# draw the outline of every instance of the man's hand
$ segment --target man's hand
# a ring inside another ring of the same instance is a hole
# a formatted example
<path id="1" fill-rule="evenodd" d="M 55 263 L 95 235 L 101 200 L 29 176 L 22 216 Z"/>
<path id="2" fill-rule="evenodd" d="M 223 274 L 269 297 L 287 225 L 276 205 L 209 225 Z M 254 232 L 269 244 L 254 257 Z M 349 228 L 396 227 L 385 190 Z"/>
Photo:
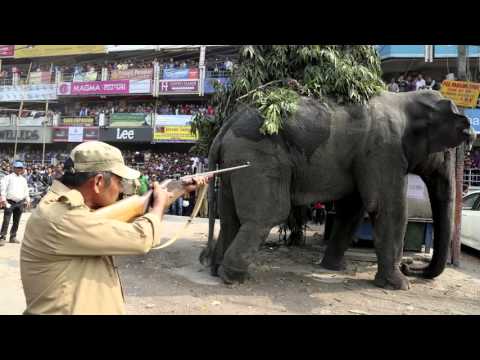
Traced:
<path id="1" fill-rule="evenodd" d="M 153 182 L 153 211 L 157 212 L 161 212 L 162 215 L 164 211 L 173 202 L 174 194 L 170 192 L 164 187 L 160 186 L 161 185 L 157 182 Z"/>
<path id="2" fill-rule="evenodd" d="M 31 207 L 31 201 L 27 201 L 26 204 L 27 209 L 30 209 Z"/>
<path id="3" fill-rule="evenodd" d="M 0 200 L 0 208 L 5 208 L 6 204 L 6 201 Z"/>
<path id="4" fill-rule="evenodd" d="M 183 181 L 183 185 L 185 190 L 185 192 L 192 192 L 194 191 L 200 186 L 208 184 L 208 183 L 211 178 L 211 176 L 194 176 L 194 177 L 185 181 Z"/>

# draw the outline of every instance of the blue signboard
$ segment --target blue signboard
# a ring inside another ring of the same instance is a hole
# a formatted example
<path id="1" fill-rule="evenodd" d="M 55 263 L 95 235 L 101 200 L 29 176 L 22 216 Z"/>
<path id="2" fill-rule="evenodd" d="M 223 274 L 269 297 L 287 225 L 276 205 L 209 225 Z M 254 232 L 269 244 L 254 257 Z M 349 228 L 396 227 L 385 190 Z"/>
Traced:
<path id="1" fill-rule="evenodd" d="M 424 58 L 425 54 L 425 45 L 377 45 L 377 46 L 381 59 L 392 58 Z M 457 45 L 434 45 L 434 58 L 457 58 Z M 468 48 L 468 53 L 469 57 L 480 57 L 480 47 L 470 45 Z"/>
<path id="2" fill-rule="evenodd" d="M 230 78 L 226 77 L 221 77 L 219 78 L 206 78 L 205 81 L 204 93 L 206 94 L 210 94 L 215 92 L 215 89 L 213 85 L 213 82 L 216 81 L 221 82 L 219 83 L 225 86 L 229 84 L 230 82 Z"/>
<path id="3" fill-rule="evenodd" d="M 469 119 L 472 127 L 478 135 L 480 132 L 480 109 L 466 109 L 465 108 L 464 113 Z"/>

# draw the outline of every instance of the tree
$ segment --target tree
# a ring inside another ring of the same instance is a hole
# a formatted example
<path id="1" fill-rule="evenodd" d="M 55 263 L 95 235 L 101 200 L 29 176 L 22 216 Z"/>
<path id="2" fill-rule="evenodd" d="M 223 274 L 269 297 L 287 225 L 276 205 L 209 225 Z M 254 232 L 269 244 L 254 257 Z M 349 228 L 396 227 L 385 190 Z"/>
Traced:
<path id="1" fill-rule="evenodd" d="M 296 110 L 297 103 L 299 96 L 311 96 L 321 100 L 327 97 L 333 98 L 339 103 L 364 103 L 385 88 L 381 76 L 380 60 L 375 47 L 370 45 L 263 45 L 255 46 L 249 45 L 241 47 L 238 62 L 233 71 L 230 86 L 215 85 L 217 91 L 214 95 L 212 101 L 217 110 L 214 116 L 196 115 L 192 121 L 192 132 L 199 134 L 199 142 L 191 149 L 195 153 L 205 156 L 216 134 L 225 120 L 230 116 L 237 105 L 244 104 L 255 106 L 265 120 L 260 130 L 266 136 L 276 134 L 281 131 L 283 121 Z"/>

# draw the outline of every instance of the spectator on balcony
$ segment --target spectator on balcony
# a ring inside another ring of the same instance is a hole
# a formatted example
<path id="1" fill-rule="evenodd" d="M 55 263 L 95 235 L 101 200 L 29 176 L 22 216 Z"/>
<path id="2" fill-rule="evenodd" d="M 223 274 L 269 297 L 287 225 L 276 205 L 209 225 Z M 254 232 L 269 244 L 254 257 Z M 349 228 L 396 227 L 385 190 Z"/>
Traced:
<path id="1" fill-rule="evenodd" d="M 391 92 L 398 93 L 399 91 L 399 87 L 395 80 L 395 78 L 392 78 L 390 83 L 387 88 L 387 90 Z"/>
<path id="2" fill-rule="evenodd" d="M 423 78 L 422 74 L 418 74 L 418 76 L 415 82 L 415 90 L 420 90 L 425 89 L 426 83 L 424 79 Z"/>
<path id="3" fill-rule="evenodd" d="M 431 80 L 433 79 L 429 76 L 427 78 L 426 76 L 425 87 L 425 88 L 429 90 L 433 90 L 435 86 L 435 80 Z"/>
<path id="4" fill-rule="evenodd" d="M 214 109 L 212 105 L 208 105 L 207 110 L 207 115 L 213 116 L 215 113 Z"/>
<path id="5" fill-rule="evenodd" d="M 226 71 L 231 72 L 233 69 L 233 62 L 227 57 L 225 62 L 224 65 Z"/>

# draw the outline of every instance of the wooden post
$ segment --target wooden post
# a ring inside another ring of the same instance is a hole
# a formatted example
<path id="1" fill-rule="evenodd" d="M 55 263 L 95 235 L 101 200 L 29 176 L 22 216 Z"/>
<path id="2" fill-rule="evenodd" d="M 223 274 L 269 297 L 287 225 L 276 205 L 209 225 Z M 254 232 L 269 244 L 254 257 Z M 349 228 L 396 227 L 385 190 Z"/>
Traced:
<path id="1" fill-rule="evenodd" d="M 16 158 L 17 149 L 18 139 L 18 123 L 22 113 L 24 104 L 24 100 L 22 98 L 21 102 L 17 118 L 16 123 L 15 134 L 15 138 L 14 153 L 13 160 L 17 159 Z M 30 74 L 32 66 L 32 62 L 31 61 L 27 75 L 27 85 L 29 82 L 30 78 Z"/>
<path id="2" fill-rule="evenodd" d="M 456 156 L 455 177 L 455 195 L 454 218 L 454 228 L 451 247 L 451 264 L 455 266 L 460 266 L 461 242 L 461 229 L 462 209 L 463 187 L 464 159 L 465 149 L 465 145 L 463 144 L 457 147 L 455 152 Z M 457 45 L 458 53 L 457 79 L 461 81 L 467 81 L 467 49 L 465 45 Z M 463 113 L 462 109 L 459 110 Z"/>
<path id="3" fill-rule="evenodd" d="M 45 119 L 42 123 L 42 141 L 43 145 L 42 154 L 42 167 L 44 167 L 45 153 L 45 128 L 46 122 L 47 120 L 48 122 L 48 111 L 49 103 L 47 99 L 46 103 L 45 112 L 45 116 L 46 121 L 45 121 Z"/>

